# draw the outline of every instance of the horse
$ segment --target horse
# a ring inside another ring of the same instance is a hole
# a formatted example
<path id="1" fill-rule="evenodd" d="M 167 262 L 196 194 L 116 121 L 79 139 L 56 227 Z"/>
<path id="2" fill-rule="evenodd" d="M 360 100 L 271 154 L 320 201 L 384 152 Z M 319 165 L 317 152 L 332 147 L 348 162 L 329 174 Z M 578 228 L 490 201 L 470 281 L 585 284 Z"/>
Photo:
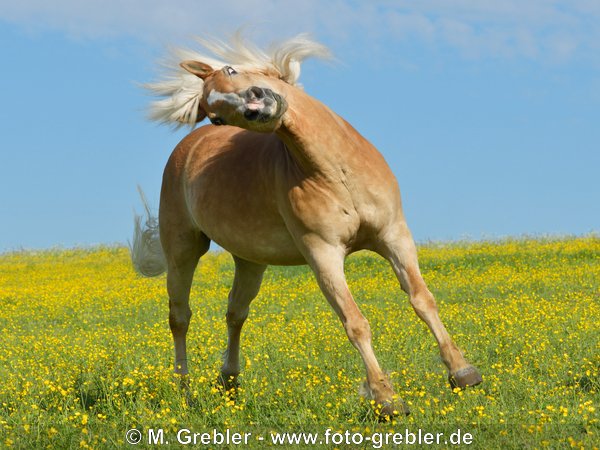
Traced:
<path id="1" fill-rule="evenodd" d="M 146 85 L 159 98 L 151 105 L 150 118 L 179 127 L 198 123 L 207 117 L 212 124 L 194 129 L 176 146 L 164 168 L 158 218 L 149 216 L 144 224 L 138 215 L 131 254 L 135 269 L 144 276 L 155 276 L 166 271 L 169 302 L 169 322 L 175 349 L 174 373 L 187 376 L 186 336 L 192 313 L 188 302 L 194 269 L 213 241 L 232 254 L 236 268 L 226 312 L 228 338 L 220 376 L 223 383 L 236 382 L 240 371 L 239 353 L 241 329 L 249 313 L 249 305 L 257 295 L 267 265 L 309 265 L 323 294 L 340 319 L 350 342 L 358 351 L 366 369 L 366 393 L 378 404 L 381 418 L 410 413 L 405 403 L 395 395 L 388 376 L 382 370 L 373 351 L 371 327 L 354 300 L 344 276 L 344 261 L 348 255 L 359 250 L 370 250 L 387 259 L 418 317 L 426 323 L 437 342 L 451 388 L 463 388 L 483 382 L 478 370 L 466 360 L 440 319 L 435 300 L 419 270 L 416 247 L 403 214 L 399 188 L 395 176 L 378 150 L 341 117 L 297 85 L 302 61 L 308 57 L 330 57 L 327 48 L 302 34 L 264 51 L 237 36 L 230 41 L 201 40 L 210 55 L 184 50 L 177 50 L 167 79 Z"/>

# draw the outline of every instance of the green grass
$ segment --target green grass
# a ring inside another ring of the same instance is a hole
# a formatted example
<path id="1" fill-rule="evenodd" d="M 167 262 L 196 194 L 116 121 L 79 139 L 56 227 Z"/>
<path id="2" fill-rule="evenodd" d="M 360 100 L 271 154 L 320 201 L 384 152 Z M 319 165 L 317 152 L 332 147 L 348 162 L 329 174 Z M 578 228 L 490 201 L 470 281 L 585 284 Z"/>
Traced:
<path id="1" fill-rule="evenodd" d="M 0 254 L 0 447 L 30 448 L 126 448 L 125 432 L 133 427 L 143 431 L 145 441 L 149 429 L 164 429 L 165 448 L 190 447 L 175 444 L 177 430 L 185 428 L 197 433 L 252 432 L 248 446 L 231 445 L 227 448 L 262 448 L 268 445 L 270 432 L 317 432 L 324 442 L 326 429 L 370 436 L 374 433 L 444 433 L 445 441 L 458 429 L 473 436 L 470 448 L 493 449 L 552 448 L 597 448 L 600 441 L 600 238 L 589 237 L 551 240 L 528 239 L 470 243 L 430 244 L 419 248 L 422 273 L 438 301 L 441 317 L 459 346 L 484 375 L 482 386 L 459 392 L 450 391 L 435 341 L 426 326 L 418 320 L 386 262 L 370 253 L 355 254 L 347 260 L 346 271 L 351 290 L 373 329 L 375 351 L 383 368 L 389 371 L 397 393 L 411 406 L 411 416 L 380 424 L 369 403 L 360 397 L 358 389 L 364 377 L 363 365 L 306 267 L 270 267 L 243 331 L 241 387 L 234 399 L 214 388 L 226 340 L 225 314 L 227 293 L 233 277 L 233 264 L 228 254 L 210 254 L 204 257 L 194 279 L 191 304 L 194 312 L 188 338 L 191 407 L 171 371 L 172 343 L 167 321 L 168 307 L 164 276 L 153 279 L 138 278 L 131 270 L 126 249 L 116 248 Z M 375 448 L 372 443 L 337 445 L 288 445 L 280 448 Z M 225 448 L 198 442 L 195 448 Z M 154 447 L 143 441 L 139 448 Z"/>

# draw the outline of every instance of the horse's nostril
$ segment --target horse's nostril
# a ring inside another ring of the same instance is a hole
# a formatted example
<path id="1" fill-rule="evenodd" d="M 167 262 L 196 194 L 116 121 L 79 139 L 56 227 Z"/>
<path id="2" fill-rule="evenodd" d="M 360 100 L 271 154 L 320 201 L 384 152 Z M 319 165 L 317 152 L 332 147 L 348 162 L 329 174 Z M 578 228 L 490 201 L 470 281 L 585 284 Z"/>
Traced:
<path id="1" fill-rule="evenodd" d="M 249 89 L 251 94 L 257 99 L 261 99 L 265 97 L 265 90 L 259 87 L 254 86 Z"/>
<path id="2" fill-rule="evenodd" d="M 213 117 L 215 118 L 210 118 L 211 123 L 216 126 L 223 125 L 225 124 L 224 120 L 218 117 Z"/>

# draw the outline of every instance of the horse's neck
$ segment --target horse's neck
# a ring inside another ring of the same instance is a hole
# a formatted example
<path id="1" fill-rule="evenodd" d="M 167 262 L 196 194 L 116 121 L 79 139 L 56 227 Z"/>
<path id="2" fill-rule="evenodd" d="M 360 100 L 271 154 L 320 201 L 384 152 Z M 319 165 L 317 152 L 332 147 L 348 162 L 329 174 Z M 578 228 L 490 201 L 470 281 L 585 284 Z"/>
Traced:
<path id="1" fill-rule="evenodd" d="M 277 133 L 294 157 L 301 168 L 308 174 L 317 174 L 324 175 L 336 173 L 352 160 L 357 150 L 357 146 L 364 145 L 370 145 L 351 126 L 320 102 L 301 91 L 294 90 L 293 94 L 287 96 L 289 108 L 284 117 L 283 125 Z"/>

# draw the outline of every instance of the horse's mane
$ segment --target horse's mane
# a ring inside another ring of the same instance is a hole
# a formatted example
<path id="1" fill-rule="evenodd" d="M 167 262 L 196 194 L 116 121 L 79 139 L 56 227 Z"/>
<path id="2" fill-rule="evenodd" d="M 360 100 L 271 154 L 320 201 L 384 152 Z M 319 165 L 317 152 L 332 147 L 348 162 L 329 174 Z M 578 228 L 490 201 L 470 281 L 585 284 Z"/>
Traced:
<path id="1" fill-rule="evenodd" d="M 209 52 L 206 54 L 187 49 L 176 48 L 171 51 L 171 55 L 164 64 L 165 72 L 162 80 L 143 85 L 161 99 L 151 102 L 149 109 L 149 119 L 173 125 L 177 128 L 187 125 L 192 127 L 203 118 L 199 113 L 199 106 L 203 91 L 203 80 L 181 68 L 178 64 L 184 60 L 200 61 L 218 69 L 228 65 L 233 66 L 236 70 L 258 72 L 278 78 L 292 85 L 298 85 L 301 61 L 309 57 L 329 58 L 330 54 L 326 47 L 312 40 L 303 34 L 273 45 L 266 52 L 245 40 L 237 32 L 229 43 L 214 39 L 197 39 L 201 46 Z"/>

